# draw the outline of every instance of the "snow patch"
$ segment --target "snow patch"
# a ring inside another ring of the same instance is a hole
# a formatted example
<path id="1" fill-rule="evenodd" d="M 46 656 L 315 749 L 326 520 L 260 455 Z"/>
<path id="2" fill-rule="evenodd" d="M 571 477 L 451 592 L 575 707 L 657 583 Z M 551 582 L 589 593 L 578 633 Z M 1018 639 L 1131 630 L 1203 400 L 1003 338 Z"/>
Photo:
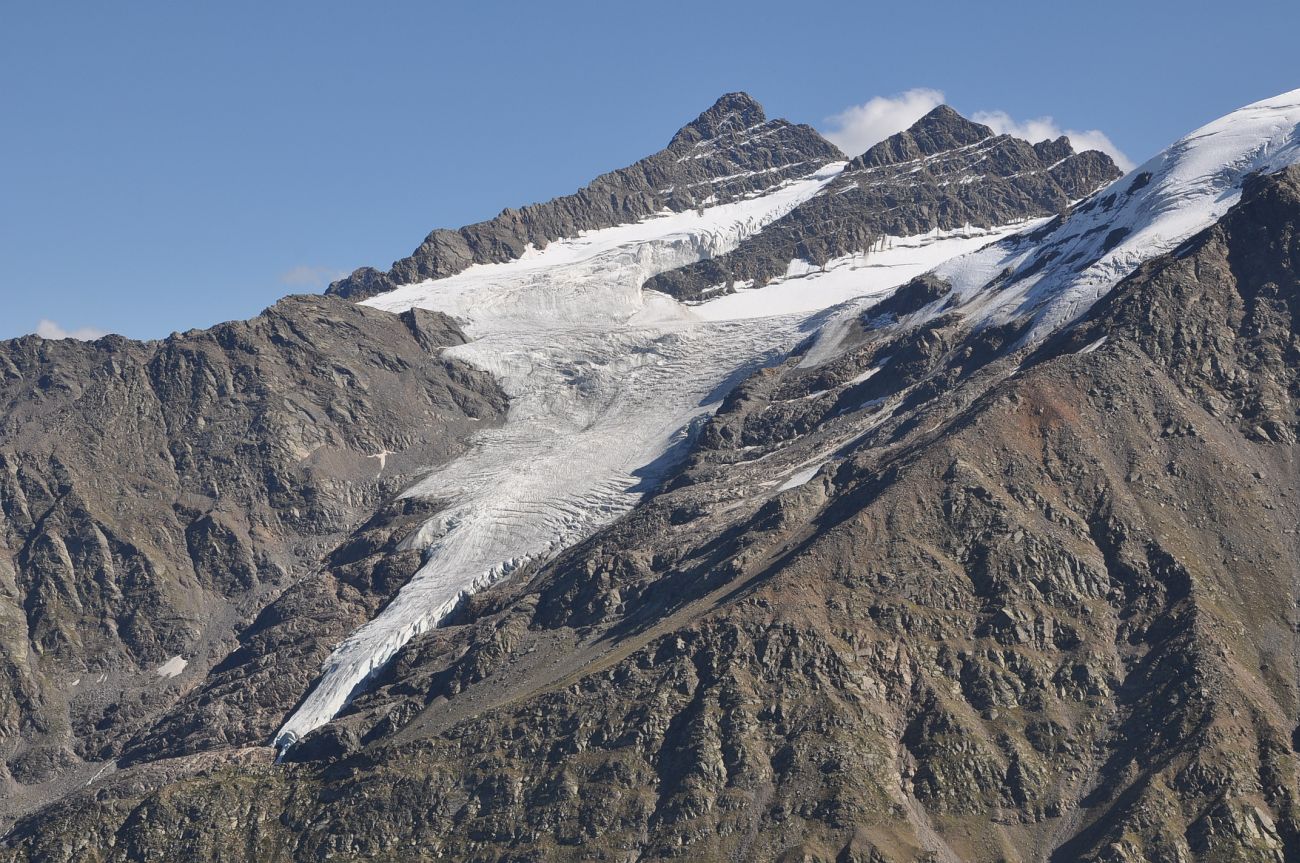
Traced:
<path id="1" fill-rule="evenodd" d="M 396 453 L 385 448 L 376 453 L 367 455 L 366 459 L 378 459 L 378 475 L 381 475 L 386 466 L 387 457 Z M 474 420 L 477 418 L 471 417 L 467 419 Z"/>
<path id="2" fill-rule="evenodd" d="M 1108 338 L 1109 337 L 1104 335 L 1077 351 L 1078 354 L 1087 354 L 1096 350 L 1105 344 Z"/>
<path id="3" fill-rule="evenodd" d="M 171 679 L 180 675 L 188 665 L 188 661 L 183 658 L 179 655 L 175 655 L 169 659 L 153 672 L 162 679 Z"/>
<path id="4" fill-rule="evenodd" d="M 819 462 L 811 467 L 798 471 L 777 488 L 778 493 L 790 490 L 804 485 L 810 481 L 817 473 L 826 462 Z"/>
<path id="5" fill-rule="evenodd" d="M 889 356 L 877 358 L 878 365 L 868 369 L 855 376 L 845 383 L 847 385 L 855 385 L 866 381 L 878 373 L 885 363 L 889 360 Z"/>

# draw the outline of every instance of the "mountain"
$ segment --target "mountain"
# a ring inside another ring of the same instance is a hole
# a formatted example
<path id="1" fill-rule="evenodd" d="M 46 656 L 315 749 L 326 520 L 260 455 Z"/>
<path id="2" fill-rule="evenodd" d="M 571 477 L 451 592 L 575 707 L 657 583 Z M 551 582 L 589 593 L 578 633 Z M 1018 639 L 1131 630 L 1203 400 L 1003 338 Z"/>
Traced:
<path id="1" fill-rule="evenodd" d="M 1120 180 L 1103 155 L 1000 137 L 944 108 L 846 164 L 829 153 L 778 181 L 715 197 L 532 239 L 470 265 L 434 255 L 356 306 L 335 297 L 286 301 L 253 321 L 154 343 L 5 342 L 9 413 L 1 440 L 33 517 L 20 521 L 12 490 L 4 499 L 6 549 L 61 545 L 75 564 L 99 531 L 197 572 L 246 554 L 293 561 L 261 589 L 216 583 L 184 620 L 207 640 L 159 639 L 147 657 L 118 617 L 82 600 L 75 632 L 115 627 L 139 679 L 185 662 L 178 681 L 93 737 L 81 701 L 68 699 L 72 730 L 31 731 L 52 712 L 15 698 L 8 800 L 19 819 L 0 845 L 0 860 L 610 859 L 937 860 L 1286 860 L 1300 856 L 1297 743 L 1300 571 L 1298 512 L 1300 90 L 1243 109 L 1198 130 Z M 93 661 L 101 645 L 33 649 L 30 622 L 5 644 L 7 668 L 40 667 L 47 692 L 66 693 L 65 670 Z M 8 555 L 12 583 L 102 593 L 104 564 L 34 570 L 27 552 Z M 674 139 L 747 141 L 762 112 L 713 108 Z M 138 392 L 156 394 L 159 442 L 133 452 L 124 426 L 97 431 L 106 404 L 133 418 L 148 414 Z M 189 478 L 207 491 L 217 526 L 244 512 L 251 527 L 181 546 L 182 520 L 203 521 Z M 200 399 L 208 374 L 168 385 L 166 350 L 204 353 L 215 379 L 247 382 Z M 107 388 L 109 349 L 145 364 L 138 389 Z M 149 453 L 188 446 L 221 467 L 165 471 Z M 83 503 L 92 491 L 137 499 L 141 517 Z M 743 142 L 715 171 L 757 171 Z M 44 517 L 63 498 L 92 513 L 82 520 Z M 48 462 L 45 499 L 20 483 Z M 293 459 L 323 440 L 308 477 Z M 128 487 L 141 474 L 169 481 L 158 491 Z M 311 500 L 332 517 L 296 523 Z M 8 615 L 27 622 L 40 602 L 22 601 Z"/>

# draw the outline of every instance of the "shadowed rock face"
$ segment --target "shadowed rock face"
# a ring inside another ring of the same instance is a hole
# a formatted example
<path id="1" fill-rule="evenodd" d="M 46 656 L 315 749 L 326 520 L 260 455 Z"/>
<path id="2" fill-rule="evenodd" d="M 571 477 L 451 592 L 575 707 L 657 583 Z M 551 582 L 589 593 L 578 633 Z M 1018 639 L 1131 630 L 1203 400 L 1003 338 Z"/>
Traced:
<path id="1" fill-rule="evenodd" d="M 265 607 L 287 588 L 276 609 L 313 590 L 331 597 L 298 623 L 322 640 L 366 614 L 401 584 L 398 576 L 361 568 L 381 505 L 421 470 L 459 452 L 463 436 L 502 417 L 504 398 L 488 375 L 439 359 L 440 348 L 465 340 L 449 318 L 421 311 L 395 316 L 324 297 L 294 297 L 252 319 L 145 343 L 112 336 L 91 343 L 26 337 L 0 344 L 0 710 L 5 808 L 11 811 L 57 791 L 60 781 L 92 771 L 81 764 L 119 756 L 130 737 L 148 728 L 234 647 L 273 627 Z M 237 718 L 224 716 L 210 680 L 188 722 L 220 726 L 212 735 L 227 742 L 259 742 L 258 707 L 279 716 L 295 702 L 323 656 L 319 643 L 299 639 L 288 652 L 264 651 L 260 661 L 276 673 L 264 688 L 245 678 L 238 696 L 249 703 Z M 367 520 L 373 522 L 342 549 L 334 549 Z M 383 566 L 401 568 L 400 555 Z"/>
<path id="2" fill-rule="evenodd" d="M 1250 182 L 1242 201 L 1217 225 L 1131 275 L 1076 325 L 1029 353 L 1018 351 L 1015 327 L 972 331 L 956 313 L 910 326 L 858 326 L 841 354 L 813 368 L 792 360 L 754 376 L 730 395 L 669 487 L 628 516 L 550 563 L 472 598 L 451 625 L 413 640 L 369 693 L 294 751 L 299 763 L 274 768 L 238 751 L 130 768 L 23 821 L 5 842 L 11 860 L 252 860 L 395 859 L 440 855 L 453 860 L 720 859 L 875 861 L 1281 861 L 1300 857 L 1299 763 L 1295 754 L 1300 578 L 1297 435 L 1300 403 L 1300 169 Z M 895 296 L 893 315 L 944 287 L 919 281 Z"/>
<path id="3" fill-rule="evenodd" d="M 329 286 L 328 293 L 358 301 L 406 284 L 453 275 L 476 263 L 505 262 L 519 257 L 530 244 L 541 249 L 555 239 L 577 236 L 579 232 L 634 222 L 665 209 L 679 212 L 713 203 L 722 203 L 773 187 L 795 177 L 805 176 L 844 156 L 809 126 L 767 119 L 760 105 L 744 93 L 727 94 L 674 136 L 667 148 L 628 167 L 601 175 L 580 192 L 543 203 L 504 211 L 494 219 L 455 230 L 435 229 L 410 257 L 397 261 L 387 273 L 366 267 Z"/>
<path id="4" fill-rule="evenodd" d="M 791 260 L 800 259 L 819 266 L 844 255 L 870 251 L 882 236 L 907 236 L 970 226 L 986 228 L 1062 212 L 1070 202 L 1087 196 L 1122 173 L 1107 156 L 1094 150 L 1076 154 L 1066 138 L 1031 144 L 965 119 L 947 106 L 940 106 L 906 130 L 880 143 L 853 160 L 843 174 L 814 197 L 740 245 L 736 251 L 649 279 L 645 286 L 686 301 L 718 295 L 717 288 L 752 281 L 756 287 L 786 273 Z"/>

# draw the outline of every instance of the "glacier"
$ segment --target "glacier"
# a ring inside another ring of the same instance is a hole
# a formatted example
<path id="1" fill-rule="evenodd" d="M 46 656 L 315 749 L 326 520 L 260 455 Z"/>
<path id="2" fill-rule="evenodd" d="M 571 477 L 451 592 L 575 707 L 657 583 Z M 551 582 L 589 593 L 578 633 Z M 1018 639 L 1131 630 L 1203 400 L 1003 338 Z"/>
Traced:
<path id="1" fill-rule="evenodd" d="M 509 263 L 476 265 L 455 276 L 407 285 L 364 302 L 395 313 L 417 306 L 457 317 L 471 341 L 444 353 L 492 373 L 510 398 L 505 424 L 476 433 L 468 453 L 434 471 L 403 493 L 443 501 L 444 508 L 404 543 L 425 553 L 423 565 L 379 614 L 347 637 L 328 657 L 314 686 L 273 740 L 282 751 L 335 716 L 408 640 L 435 626 L 467 595 L 502 578 L 527 562 L 545 560 L 631 509 L 656 482 L 655 467 L 685 439 L 696 421 L 714 411 L 730 387 L 758 367 L 787 355 L 814 331 L 826 309 L 854 296 L 880 295 L 950 257 L 977 249 L 1019 228 L 976 229 L 899 239 L 893 249 L 832 261 L 823 271 L 792 261 L 790 274 L 763 289 L 743 290 L 690 306 L 640 287 L 651 275 L 726 252 L 825 187 L 845 166 L 839 162 L 760 195 L 696 211 L 662 214 L 639 222 L 590 232 L 534 250 Z"/>
<path id="2" fill-rule="evenodd" d="M 441 499 L 444 509 L 405 542 L 424 550 L 424 563 L 386 608 L 340 643 L 323 665 L 316 683 L 274 738 L 282 750 L 334 717 L 409 639 L 437 625 L 464 596 L 491 584 L 527 562 L 545 560 L 631 509 L 656 482 L 655 466 L 685 439 L 694 423 L 714 410 L 732 383 L 814 337 L 799 365 L 811 368 L 834 356 L 849 325 L 885 293 L 927 270 L 951 283 L 957 309 L 977 326 L 1029 319 L 1022 344 L 1038 340 L 1075 320 L 1144 261 L 1171 251 L 1221 217 L 1239 199 L 1247 175 L 1300 162 L 1300 96 L 1299 90 L 1247 106 L 1199 129 L 1094 195 L 1063 220 L 893 239 L 893 248 L 838 259 L 818 268 L 793 260 L 787 277 L 687 305 L 640 287 L 658 273 L 726 252 L 822 189 L 845 167 L 840 162 L 756 196 L 696 212 L 670 213 L 552 243 L 508 263 L 477 265 L 449 278 L 407 285 L 364 302 L 395 313 L 415 306 L 447 313 L 461 321 L 470 341 L 445 353 L 492 373 L 511 399 L 505 425 L 477 433 L 467 454 L 435 470 L 403 494 Z M 950 296 L 900 322 L 909 326 L 953 308 Z M 814 476 L 805 468 L 780 487 L 789 488 Z"/>

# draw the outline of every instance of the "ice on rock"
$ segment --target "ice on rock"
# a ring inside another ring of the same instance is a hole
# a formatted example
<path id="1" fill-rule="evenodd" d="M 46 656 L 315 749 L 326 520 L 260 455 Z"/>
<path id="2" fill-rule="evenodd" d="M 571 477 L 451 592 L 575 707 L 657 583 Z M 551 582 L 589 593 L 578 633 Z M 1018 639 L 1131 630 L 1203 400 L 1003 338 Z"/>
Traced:
<path id="1" fill-rule="evenodd" d="M 189 662 L 181 656 L 177 655 L 170 658 L 155 670 L 155 674 L 159 677 L 165 679 L 171 679 L 179 676 L 184 671 Z"/>
<path id="2" fill-rule="evenodd" d="M 825 462 L 818 462 L 818 463 L 800 470 L 793 474 L 776 489 L 778 493 L 786 491 L 803 486 L 813 479 L 819 470 L 824 466 Z"/>
<path id="3" fill-rule="evenodd" d="M 978 323 L 998 324 L 1028 317 L 1033 320 L 1024 340 L 1033 342 L 1075 320 L 1141 263 L 1172 251 L 1189 238 L 1216 223 L 1240 198 L 1245 177 L 1255 172 L 1274 172 L 1300 160 L 1300 89 L 1244 107 L 1197 130 L 1099 192 L 1047 236 L 1024 235 L 936 267 L 935 274 L 951 283 L 966 313 Z"/>
<path id="4" fill-rule="evenodd" d="M 342 642 L 327 660 L 313 689 L 275 737 L 283 749 L 334 717 L 361 686 L 411 638 L 437 625 L 464 596 L 491 584 L 524 563 L 551 557 L 631 509 L 654 482 L 653 469 L 746 373 L 791 351 L 815 326 L 817 313 L 847 297 L 894 287 L 948 257 L 989 241 L 985 234 L 926 238 L 859 263 L 843 262 L 815 278 L 789 279 L 769 296 L 764 288 L 689 307 L 639 286 L 656 273 L 726 252 L 824 187 L 844 167 L 841 162 L 761 195 L 695 212 L 673 213 L 552 243 L 509 263 L 474 266 L 453 277 L 404 286 L 365 302 L 395 312 L 415 306 L 446 312 L 461 320 L 470 341 L 446 353 L 492 373 L 511 399 L 505 425 L 476 433 L 468 453 L 432 473 L 404 494 L 442 499 L 447 506 L 406 542 L 425 551 L 424 564 L 382 612 Z"/>
<path id="5" fill-rule="evenodd" d="M 822 268 L 801 260 L 792 261 L 785 276 L 770 281 L 761 289 L 740 290 L 692 307 L 705 320 L 728 320 L 816 312 L 850 300 L 877 297 L 911 278 L 957 255 L 974 251 L 1027 227 L 1023 224 L 993 229 L 968 227 L 951 231 L 934 230 L 926 234 L 909 237 L 884 237 L 892 246 L 879 251 L 852 254 L 831 260 Z"/>

